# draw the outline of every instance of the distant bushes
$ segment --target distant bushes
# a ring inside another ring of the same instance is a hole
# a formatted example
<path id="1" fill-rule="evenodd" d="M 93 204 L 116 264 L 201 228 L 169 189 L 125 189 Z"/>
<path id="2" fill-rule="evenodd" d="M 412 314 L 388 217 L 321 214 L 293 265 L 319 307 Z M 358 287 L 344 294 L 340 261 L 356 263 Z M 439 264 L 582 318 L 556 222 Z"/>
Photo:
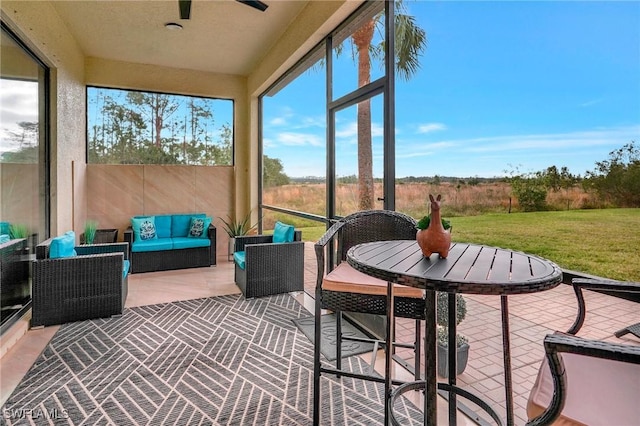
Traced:
<path id="1" fill-rule="evenodd" d="M 596 169 L 587 172 L 583 184 L 585 190 L 596 194 L 605 202 L 617 207 L 640 207 L 640 149 L 637 148 L 634 140 L 621 148 L 610 152 L 609 159 L 596 163 Z"/>
<path id="2" fill-rule="evenodd" d="M 580 185 L 591 197 L 585 197 L 575 208 L 630 207 L 640 207 L 640 151 L 633 141 L 616 150 L 611 151 L 607 160 L 596 162 L 595 170 L 587 171 L 584 178 L 570 174 L 565 166 L 559 171 L 554 165 L 543 171 L 532 173 L 521 173 L 516 169 L 510 172 L 511 176 L 508 180 L 512 188 L 512 192 L 520 207 L 524 211 L 539 211 L 553 209 L 548 203 L 550 194 L 566 192 Z"/>

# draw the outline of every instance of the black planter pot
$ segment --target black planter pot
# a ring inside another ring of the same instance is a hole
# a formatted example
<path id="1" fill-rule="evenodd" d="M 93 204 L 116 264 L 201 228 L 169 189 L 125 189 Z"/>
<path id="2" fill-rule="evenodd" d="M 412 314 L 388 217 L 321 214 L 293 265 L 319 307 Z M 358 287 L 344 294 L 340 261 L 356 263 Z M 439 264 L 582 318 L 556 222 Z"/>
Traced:
<path id="1" fill-rule="evenodd" d="M 448 373 L 449 369 L 448 364 L 447 348 L 438 344 L 437 347 L 437 364 L 439 377 L 448 378 Z M 467 343 L 465 343 L 458 347 L 457 347 L 456 370 L 456 375 L 460 375 L 465 369 L 467 364 L 470 345 Z"/>

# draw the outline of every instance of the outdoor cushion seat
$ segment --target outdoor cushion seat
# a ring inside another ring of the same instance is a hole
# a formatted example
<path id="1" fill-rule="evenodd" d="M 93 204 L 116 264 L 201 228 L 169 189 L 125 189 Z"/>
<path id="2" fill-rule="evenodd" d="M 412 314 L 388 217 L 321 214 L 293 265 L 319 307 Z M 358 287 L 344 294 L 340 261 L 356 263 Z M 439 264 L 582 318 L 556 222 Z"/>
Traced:
<path id="1" fill-rule="evenodd" d="M 212 241 L 207 238 L 197 238 L 179 237 L 171 238 L 173 246 L 173 249 L 193 248 L 204 247 L 209 247 Z"/>
<path id="2" fill-rule="evenodd" d="M 135 241 L 132 243 L 131 250 L 133 252 L 145 252 L 165 250 L 173 250 L 173 243 L 171 238 L 163 238 L 161 239 L 139 241 Z"/>
<path id="3" fill-rule="evenodd" d="M 233 256 L 235 264 L 243 270 L 247 269 L 246 268 L 246 252 L 244 251 L 240 251 L 238 252 L 234 252 Z"/>
<path id="4" fill-rule="evenodd" d="M 387 292 L 387 282 L 381 280 L 370 276 L 354 269 L 347 262 L 342 262 L 333 270 L 324 277 L 323 289 L 327 291 L 335 291 L 374 295 L 386 296 Z M 420 298 L 424 297 L 424 292 L 420 289 L 402 285 L 394 284 L 394 293 L 395 297 L 411 297 Z"/>
<path id="5" fill-rule="evenodd" d="M 123 269 L 122 273 L 123 279 L 127 278 L 130 268 L 130 261 L 128 260 L 124 260 L 123 265 Z"/>

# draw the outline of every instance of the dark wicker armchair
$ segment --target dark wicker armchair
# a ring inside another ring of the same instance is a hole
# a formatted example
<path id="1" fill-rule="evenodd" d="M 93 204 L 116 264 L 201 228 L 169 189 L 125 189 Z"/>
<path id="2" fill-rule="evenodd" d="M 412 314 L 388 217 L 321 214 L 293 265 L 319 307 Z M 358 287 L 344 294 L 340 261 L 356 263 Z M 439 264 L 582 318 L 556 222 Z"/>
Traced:
<path id="1" fill-rule="evenodd" d="M 579 331 L 583 324 L 586 316 L 586 304 L 582 293 L 582 289 L 587 289 L 607 292 L 612 293 L 623 293 L 640 297 L 640 283 L 636 282 L 626 282 L 602 279 L 591 279 L 575 278 L 571 281 L 578 301 L 578 313 L 575 322 L 567 333 L 575 334 Z M 621 337 L 626 334 L 630 333 L 640 338 L 640 323 L 635 323 L 615 332 L 615 337 Z"/>
<path id="2" fill-rule="evenodd" d="M 547 425 L 556 421 L 563 425 L 627 425 L 636 424 L 640 418 L 640 405 L 637 401 L 640 394 L 640 346 L 626 345 L 596 340 L 590 340 L 574 336 L 584 325 L 586 310 L 582 289 L 638 293 L 638 286 L 634 284 L 607 280 L 573 279 L 572 283 L 578 300 L 578 316 L 567 334 L 559 333 L 546 336 L 544 342 L 546 357 L 539 369 L 538 376 L 529 398 L 527 412 L 530 419 L 528 425 Z"/>
<path id="3" fill-rule="evenodd" d="M 50 259 L 49 254 L 49 247 L 51 243 L 51 238 L 36 246 L 36 259 L 33 263 L 32 312 L 31 327 L 37 327 L 122 314 L 128 291 L 128 274 L 123 274 L 124 261 L 128 259 L 128 243 L 82 245 L 75 247 L 78 256 Z"/>
<path id="4" fill-rule="evenodd" d="M 346 263 L 346 254 L 351 247 L 361 243 L 388 240 L 415 240 L 417 231 L 415 219 L 401 213 L 383 210 L 371 210 L 354 213 L 336 222 L 315 245 L 318 270 L 315 301 L 314 383 L 314 424 L 319 424 L 320 390 L 320 375 L 326 373 L 381 382 L 385 379 L 372 372 L 367 375 L 342 370 L 341 355 L 342 340 L 349 340 L 341 334 L 342 311 L 386 316 L 387 284 L 357 271 Z M 417 380 L 420 376 L 420 320 L 424 319 L 425 301 L 423 290 L 399 285 L 395 286 L 394 308 L 395 317 L 415 319 L 415 341 L 409 344 L 394 342 L 395 346 L 411 347 L 415 352 L 415 376 Z M 321 314 L 323 308 L 334 311 L 336 315 L 336 368 L 322 365 L 320 357 L 321 339 Z M 328 263 L 334 256 L 336 261 Z M 380 344 L 385 342 L 370 340 Z M 325 267 L 329 271 L 325 275 Z M 349 338 L 353 340 L 367 340 L 359 339 Z"/>
<path id="5" fill-rule="evenodd" d="M 304 244 L 301 240 L 301 231 L 295 230 L 294 235 L 294 242 L 272 243 L 273 235 L 236 236 L 234 252 L 245 252 L 245 269 L 241 268 L 239 264 L 235 261 L 235 282 L 241 290 L 246 299 L 296 291 L 304 291 Z"/>

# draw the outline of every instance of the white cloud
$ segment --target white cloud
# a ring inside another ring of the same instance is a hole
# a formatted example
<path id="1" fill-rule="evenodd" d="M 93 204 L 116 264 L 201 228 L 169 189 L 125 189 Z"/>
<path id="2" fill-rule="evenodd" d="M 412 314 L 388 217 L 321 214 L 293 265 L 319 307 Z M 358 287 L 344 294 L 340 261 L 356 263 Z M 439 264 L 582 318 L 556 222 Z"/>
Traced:
<path id="1" fill-rule="evenodd" d="M 263 147 L 266 148 L 270 148 L 275 146 L 271 138 L 263 138 Z"/>
<path id="2" fill-rule="evenodd" d="M 269 123 L 270 125 L 277 126 L 283 126 L 287 124 L 287 119 L 284 117 L 276 117 L 272 119 L 271 119 Z"/>
<path id="3" fill-rule="evenodd" d="M 336 129 L 335 134 L 336 138 L 345 138 L 356 139 L 358 132 L 358 127 L 357 122 L 354 121 L 343 125 Z M 371 129 L 372 137 L 382 137 L 384 134 L 384 126 L 378 123 L 372 122 L 371 125 Z"/>
<path id="4" fill-rule="evenodd" d="M 38 104 L 39 100 L 38 95 L 38 82 L 20 81 L 5 79 L 0 79 L 0 152 L 10 151 L 18 149 L 19 143 L 12 140 L 12 133 L 22 134 L 22 130 L 18 123 L 21 122 L 37 122 L 39 109 Z"/>
<path id="5" fill-rule="evenodd" d="M 440 123 L 426 123 L 428 124 L 423 124 L 418 126 L 417 133 L 422 134 L 438 131 L 446 130 L 447 128 L 446 124 Z"/>
<path id="6" fill-rule="evenodd" d="M 583 149 L 587 147 L 607 146 L 621 142 L 626 143 L 632 140 L 637 140 L 640 135 L 640 125 L 636 126 L 631 126 L 608 128 L 598 128 L 591 130 L 562 133 L 510 135 L 506 136 L 474 138 L 453 141 L 457 146 L 470 152 L 488 152 L 536 149 L 554 150 L 561 149 Z"/>
<path id="7" fill-rule="evenodd" d="M 273 117 L 268 120 L 268 124 L 272 126 L 281 127 L 289 124 L 291 118 L 294 117 L 294 111 L 291 107 L 285 106 L 281 106 L 283 107 L 278 108 L 279 110 L 276 116 Z"/>
<path id="8" fill-rule="evenodd" d="M 357 134 L 357 123 L 355 122 L 351 122 L 347 124 L 339 127 L 341 128 L 337 129 L 336 128 L 335 134 L 336 138 L 354 138 Z"/>
<path id="9" fill-rule="evenodd" d="M 314 127 L 325 128 L 326 126 L 326 120 L 324 115 L 320 116 L 316 116 L 314 117 L 312 116 L 302 117 L 300 121 L 301 121 L 301 125 L 299 127 L 303 128 Z"/>
<path id="10" fill-rule="evenodd" d="M 399 140 L 396 144 L 396 158 L 410 158 L 431 156 L 443 151 L 458 146 L 454 141 L 445 141 L 432 143 L 416 142 L 407 142 L 403 140 Z"/>
<path id="11" fill-rule="evenodd" d="M 595 100 L 590 100 L 580 104 L 579 106 L 582 107 L 589 107 L 600 103 L 603 102 L 603 99 L 593 99 Z"/>
<path id="12" fill-rule="evenodd" d="M 324 146 L 326 140 L 321 136 L 309 133 L 283 132 L 277 135 L 277 143 L 282 145 L 291 146 Z"/>

